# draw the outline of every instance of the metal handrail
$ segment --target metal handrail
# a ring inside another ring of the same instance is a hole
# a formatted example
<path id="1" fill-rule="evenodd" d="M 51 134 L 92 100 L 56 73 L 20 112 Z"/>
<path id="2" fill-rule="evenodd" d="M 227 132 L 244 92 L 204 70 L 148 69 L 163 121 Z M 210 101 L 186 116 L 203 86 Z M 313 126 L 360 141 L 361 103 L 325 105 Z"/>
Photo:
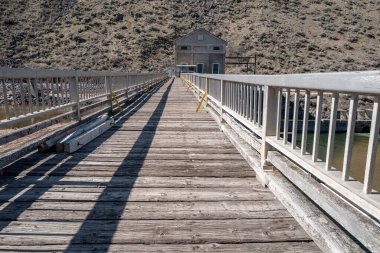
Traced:
<path id="1" fill-rule="evenodd" d="M 344 93 L 374 94 L 375 95 L 380 93 L 380 71 L 360 71 L 356 72 L 346 72 L 324 73 L 299 74 L 269 75 L 218 75 L 196 74 L 191 75 L 219 80 L 260 85 L 266 85 L 270 87 L 282 87 L 298 89 L 306 89 L 319 90 Z"/>
<path id="2" fill-rule="evenodd" d="M 349 201 L 380 221 L 380 194 L 372 188 L 376 167 L 376 156 L 380 125 L 380 71 L 365 71 L 362 72 L 324 73 L 280 75 L 226 75 L 180 74 L 200 94 L 208 93 L 208 102 L 220 116 L 221 121 L 228 116 L 233 118 L 252 132 L 262 146 L 257 150 L 261 156 L 261 165 L 262 169 L 268 162 L 267 156 L 268 150 L 277 150 L 306 170 Z M 373 99 L 370 122 L 370 134 L 363 182 L 359 182 L 350 176 L 353 141 L 359 97 L 370 95 Z M 341 171 L 332 167 L 332 161 L 334 154 L 334 143 L 337 124 L 338 99 L 346 99 L 349 105 L 343 166 Z M 327 106 L 329 111 L 327 152 L 325 162 L 320 159 L 319 142 L 322 119 L 322 110 Z M 314 133 L 311 152 L 307 152 L 306 147 L 309 129 L 309 125 L 313 125 Z M 310 119 L 311 95 L 315 96 L 315 119 Z M 332 105 L 323 105 L 323 98 L 329 96 Z M 297 141 L 301 141 L 301 145 L 297 145 Z M 346 96 L 340 98 L 339 94 Z"/>
<path id="3" fill-rule="evenodd" d="M 151 76 L 156 75 L 162 73 L 148 73 L 126 72 L 102 71 L 91 71 L 69 70 L 60 70 L 38 69 L 14 68 L 0 67 L 0 78 L 43 78 L 66 77 L 84 77 L 107 76 L 126 76 L 124 75 L 133 76 L 140 76 L 142 75 L 147 76 Z"/>
<path id="4" fill-rule="evenodd" d="M 80 111 L 81 105 L 107 97 L 110 98 L 110 92 L 113 91 L 127 93 L 135 88 L 141 86 L 141 91 L 144 83 L 156 82 L 167 75 L 159 73 L 131 73 L 100 71 L 51 70 L 18 69 L 6 68 L 0 68 L 0 95 L 3 99 L 5 119 L 0 120 L 0 128 L 11 127 L 15 124 L 57 111 L 72 107 L 77 114 L 76 118 L 80 121 Z"/>

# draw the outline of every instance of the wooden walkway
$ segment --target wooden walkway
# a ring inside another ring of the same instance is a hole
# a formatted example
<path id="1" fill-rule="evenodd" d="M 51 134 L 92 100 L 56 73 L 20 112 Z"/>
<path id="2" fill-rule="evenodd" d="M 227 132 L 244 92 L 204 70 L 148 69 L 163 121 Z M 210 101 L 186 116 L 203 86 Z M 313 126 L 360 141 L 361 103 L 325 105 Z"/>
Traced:
<path id="1" fill-rule="evenodd" d="M 261 187 L 255 179 L 255 174 L 205 111 L 195 113 L 196 101 L 177 78 L 172 86 L 168 83 L 151 93 L 143 96 L 129 106 L 129 112 L 110 130 L 73 155 L 33 153 L 3 170 L 5 176 L 0 178 L 1 189 L 0 196 L 0 251 L 49 252 L 103 252 L 107 251 L 118 252 L 320 252 L 315 244 L 268 189 Z"/>

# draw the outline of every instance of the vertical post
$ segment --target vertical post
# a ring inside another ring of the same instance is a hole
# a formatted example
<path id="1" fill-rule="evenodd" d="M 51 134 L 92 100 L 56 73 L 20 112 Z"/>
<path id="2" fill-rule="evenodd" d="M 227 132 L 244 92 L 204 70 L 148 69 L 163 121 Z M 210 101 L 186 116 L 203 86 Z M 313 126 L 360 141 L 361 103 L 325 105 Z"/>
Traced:
<path id="1" fill-rule="evenodd" d="M 31 79 L 28 79 L 27 81 L 28 93 L 28 97 L 29 111 L 32 115 L 33 112 L 33 104 L 31 92 L 32 88 L 31 90 Z"/>
<path id="2" fill-rule="evenodd" d="M 270 145 L 266 142 L 266 137 L 271 136 L 276 136 L 276 124 L 277 116 L 275 112 L 276 110 L 279 99 L 275 99 L 279 94 L 274 87 L 264 86 L 264 96 L 263 117 L 263 126 L 262 139 L 261 162 L 261 166 L 265 166 L 266 162 L 267 154 L 270 149 Z"/>
<path id="3" fill-rule="evenodd" d="M 356 119 L 357 109 L 357 103 L 358 97 L 357 95 L 353 95 L 350 99 L 349 116 L 347 130 L 346 140 L 345 147 L 343 164 L 342 173 L 342 179 L 346 182 L 349 178 L 349 173 L 351 165 L 352 152 L 354 137 Z"/>
<path id="4" fill-rule="evenodd" d="M 25 92 L 23 80 L 21 79 L 19 84 L 20 86 L 21 99 L 22 107 L 22 114 L 25 115 L 26 113 L 26 107 Z"/>
<path id="5" fill-rule="evenodd" d="M 48 80 L 47 78 L 43 79 L 42 77 L 41 81 L 42 81 L 41 85 L 42 89 L 43 103 L 43 110 L 47 110 L 45 109 L 49 108 L 49 104 L 48 97 L 50 96 L 49 93 L 50 95 Z"/>
<path id="6" fill-rule="evenodd" d="M 64 97 L 64 78 L 61 77 L 60 79 L 60 83 L 61 87 L 60 85 L 61 97 L 60 102 L 61 104 L 65 104 Z"/>
<path id="7" fill-rule="evenodd" d="M 253 90 L 252 85 L 249 85 L 249 121 L 252 122 L 253 118 Z"/>
<path id="8" fill-rule="evenodd" d="M 53 83 L 52 78 L 48 79 L 48 78 L 46 79 L 47 85 L 47 92 L 48 98 L 47 96 L 48 107 L 50 110 L 53 106 Z M 51 93 L 52 95 L 49 94 Z M 49 81 L 50 79 L 50 83 Z"/>
<path id="9" fill-rule="evenodd" d="M 236 85 L 238 84 L 234 83 L 231 83 L 231 88 L 232 92 L 231 97 L 231 104 L 232 102 L 231 107 L 232 107 L 231 109 L 235 111 L 236 111 Z"/>
<path id="10" fill-rule="evenodd" d="M 258 88 L 259 93 L 258 96 L 259 94 L 258 103 L 258 126 L 262 126 L 263 116 L 263 86 L 258 86 L 259 90 Z M 275 106 L 273 109 L 276 108 Z"/>
<path id="11" fill-rule="evenodd" d="M 373 179 L 375 170 L 377 149 L 379 135 L 380 123 L 379 97 L 375 97 L 374 102 L 371 123 L 370 137 L 369 139 L 367 156 L 366 163 L 365 171 L 364 182 L 363 192 L 367 194 L 371 193 L 372 189 Z"/>
<path id="12" fill-rule="evenodd" d="M 280 140 L 281 125 L 282 115 L 282 90 L 281 88 L 276 92 L 278 93 L 277 96 L 277 114 L 276 131 L 276 139 L 279 140 Z"/>
<path id="13" fill-rule="evenodd" d="M 246 108 L 246 84 L 242 84 L 242 100 L 241 98 L 242 104 L 242 114 L 243 118 L 245 118 Z"/>
<path id="14" fill-rule="evenodd" d="M 321 122 L 321 118 L 323 99 L 323 92 L 318 91 L 317 100 L 317 104 L 315 120 L 314 134 L 313 145 L 312 157 L 312 161 L 315 162 L 318 160 L 319 150 L 320 130 Z"/>
<path id="15" fill-rule="evenodd" d="M 221 97 L 221 104 L 220 119 L 221 124 L 223 121 L 223 115 L 224 111 L 223 109 L 225 105 L 225 83 L 222 79 L 221 81 L 220 86 L 221 87 L 220 91 Z"/>
<path id="16" fill-rule="evenodd" d="M 39 111 L 41 110 L 40 105 L 40 97 L 41 99 L 41 107 L 43 107 L 42 102 L 43 104 L 42 94 L 43 90 L 42 86 L 42 82 L 41 79 L 37 79 L 35 83 L 32 83 L 32 86 L 35 92 L 36 100 L 36 110 Z"/>
<path id="17" fill-rule="evenodd" d="M 65 99 L 66 103 L 69 103 L 69 99 L 68 92 L 69 82 L 68 84 L 67 79 L 65 79 Z"/>
<path id="18" fill-rule="evenodd" d="M 112 83 L 111 76 L 106 76 L 105 79 L 105 84 L 106 90 L 108 95 L 107 96 L 109 100 L 109 104 L 110 108 L 109 113 L 112 113 L 113 109 L 112 96 L 111 94 L 112 90 Z"/>
<path id="19" fill-rule="evenodd" d="M 7 94 L 8 96 L 6 84 L 4 80 L 2 81 L 2 85 L 4 97 L 5 112 L 6 118 L 8 121 L 10 118 L 10 114 L 8 102 L 8 99 Z"/>
<path id="20" fill-rule="evenodd" d="M 326 163 L 325 168 L 327 171 L 330 170 L 332 162 L 333 156 L 335 138 L 336 124 L 337 114 L 338 100 L 338 96 L 337 92 L 332 94 L 332 98 L 331 105 L 332 105 L 330 117 L 329 129 L 328 140 L 326 158 Z"/>
<path id="21" fill-rule="evenodd" d="M 51 93 L 52 93 L 51 97 L 52 107 L 56 107 L 56 101 L 57 103 L 56 96 L 56 88 L 55 79 L 53 76 L 51 79 Z"/>
<path id="22" fill-rule="evenodd" d="M 302 131 L 301 150 L 301 155 L 305 155 L 306 153 L 307 140 L 308 132 L 309 115 L 310 99 L 310 91 L 307 90 L 305 93 L 304 104 L 303 126 Z"/>
<path id="23" fill-rule="evenodd" d="M 292 133 L 292 149 L 296 149 L 297 136 L 298 130 L 298 121 L 299 103 L 299 90 L 297 90 L 295 91 L 294 104 L 293 118 Z"/>
<path id="24" fill-rule="evenodd" d="M 253 121 L 255 125 L 257 122 L 257 114 L 258 102 L 257 87 L 259 87 L 255 85 L 254 87 L 253 96 L 254 97 L 253 102 Z"/>
<path id="25" fill-rule="evenodd" d="M 60 97 L 59 86 L 58 77 L 54 78 L 56 79 L 52 79 L 55 80 L 55 96 L 54 94 L 56 106 L 58 105 L 59 107 L 61 104 Z"/>
<path id="26" fill-rule="evenodd" d="M 208 78 L 205 78 L 205 91 L 208 95 L 209 93 L 209 82 Z M 206 107 L 208 104 L 208 100 L 206 95 Z"/>
<path id="27" fill-rule="evenodd" d="M 243 87 L 242 89 L 243 84 L 239 84 L 239 114 L 242 115 L 243 95 Z"/>
<path id="28" fill-rule="evenodd" d="M 250 100 L 249 102 L 250 96 L 250 92 L 249 94 L 250 89 L 250 85 L 246 84 L 246 101 L 245 99 L 246 103 L 245 108 L 246 109 L 245 118 L 249 120 L 250 116 Z"/>
<path id="29" fill-rule="evenodd" d="M 83 93 L 84 99 L 87 99 L 88 97 L 88 84 L 87 79 L 86 77 L 82 77 L 83 83 Z"/>
<path id="30" fill-rule="evenodd" d="M 283 143 L 286 144 L 287 144 L 288 140 L 288 134 L 289 120 L 289 116 L 290 98 L 290 90 L 288 89 L 286 89 L 285 96 L 286 94 L 285 101 L 285 108 L 284 121 L 284 125 L 283 130 L 284 128 L 283 139 Z"/>
<path id="31" fill-rule="evenodd" d="M 77 121 L 79 121 L 81 120 L 80 109 L 80 99 L 78 89 L 78 76 L 79 75 L 75 74 L 75 77 L 71 78 L 70 87 L 70 101 L 77 104 L 71 108 L 73 109 L 71 110 L 76 111 L 76 113 L 75 117 Z"/>
<path id="32" fill-rule="evenodd" d="M 231 86 L 229 82 L 224 81 L 225 93 L 224 92 L 225 96 L 225 103 L 226 107 L 230 108 L 231 100 Z"/>
<path id="33" fill-rule="evenodd" d="M 16 100 L 17 98 L 17 96 L 15 88 L 15 81 L 16 80 L 12 79 L 12 85 L 11 83 L 12 90 L 12 94 L 14 109 L 15 117 L 18 117 L 19 116 L 18 105 Z"/>
<path id="34" fill-rule="evenodd" d="M 125 94 L 127 100 L 129 96 L 128 86 L 129 84 L 129 76 L 127 76 L 129 75 L 125 76 L 126 83 L 125 84 L 125 90 L 126 96 Z"/>

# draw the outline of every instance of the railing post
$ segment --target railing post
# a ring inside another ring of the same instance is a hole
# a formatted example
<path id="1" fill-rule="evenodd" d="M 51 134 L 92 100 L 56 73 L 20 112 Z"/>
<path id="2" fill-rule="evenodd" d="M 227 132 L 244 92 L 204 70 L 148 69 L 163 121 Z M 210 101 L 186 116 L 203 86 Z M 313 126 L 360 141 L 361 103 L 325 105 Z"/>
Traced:
<path id="1" fill-rule="evenodd" d="M 204 91 L 208 93 L 209 81 L 207 77 L 205 79 L 205 90 Z"/>
<path id="2" fill-rule="evenodd" d="M 220 86 L 221 88 L 220 93 L 221 103 L 220 120 L 221 124 L 224 120 L 223 119 L 223 115 L 224 111 L 223 108 L 225 104 L 225 83 L 222 79 L 221 82 Z"/>
<path id="3" fill-rule="evenodd" d="M 75 113 L 76 110 L 75 117 L 75 118 L 78 122 L 79 121 L 81 120 L 80 107 L 80 99 L 78 87 L 78 76 L 76 72 L 75 75 L 72 79 L 71 77 L 70 85 L 69 89 L 70 89 L 70 101 L 76 103 L 76 105 L 72 107 L 72 109 Z"/>
<path id="4" fill-rule="evenodd" d="M 264 99 L 263 114 L 262 137 L 261 163 L 262 167 L 266 165 L 267 154 L 270 149 L 270 146 L 265 139 L 269 136 L 276 136 L 276 127 L 277 115 L 276 111 L 278 102 L 279 101 L 278 96 L 279 93 L 277 92 L 276 88 L 271 87 L 267 86 L 264 86 Z"/>
<path id="5" fill-rule="evenodd" d="M 371 127 L 369 140 L 365 170 L 364 183 L 363 192 L 368 194 L 372 192 L 373 185 L 373 181 L 376 167 L 376 162 L 377 148 L 379 136 L 380 122 L 380 118 L 379 97 L 375 97 L 374 101 L 372 118 L 371 121 Z"/>
<path id="6" fill-rule="evenodd" d="M 5 109 L 6 119 L 9 120 L 10 118 L 10 114 L 8 102 L 8 99 L 7 94 L 8 96 L 7 90 L 6 83 L 3 79 L 2 83 L 2 87 L 4 96 L 4 103 Z"/>
<path id="7" fill-rule="evenodd" d="M 206 76 L 205 81 L 205 91 L 208 95 L 209 91 L 208 89 L 209 87 L 209 80 Z M 206 105 L 207 107 L 208 103 L 207 95 L 205 99 L 206 99 Z"/>
<path id="8" fill-rule="evenodd" d="M 105 85 L 107 93 L 107 97 L 109 100 L 110 108 L 109 113 L 112 113 L 113 109 L 112 97 L 111 93 L 112 91 L 112 83 L 111 76 L 105 76 Z"/>
<path id="9" fill-rule="evenodd" d="M 347 129 L 345 146 L 344 153 L 343 165 L 342 170 L 342 180 L 346 181 L 349 179 L 349 175 L 351 167 L 352 153 L 354 139 L 355 125 L 357 114 L 357 109 L 358 95 L 354 94 L 355 95 L 352 95 L 350 99 L 349 112 L 348 124 Z"/>

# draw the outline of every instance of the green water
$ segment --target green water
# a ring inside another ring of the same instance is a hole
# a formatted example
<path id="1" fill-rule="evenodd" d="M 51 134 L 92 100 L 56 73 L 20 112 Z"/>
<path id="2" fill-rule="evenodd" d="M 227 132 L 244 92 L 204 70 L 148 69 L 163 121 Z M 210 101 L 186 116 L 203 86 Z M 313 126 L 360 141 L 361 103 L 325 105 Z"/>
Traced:
<path id="1" fill-rule="evenodd" d="M 354 143 L 352 153 L 351 167 L 350 172 L 350 176 L 359 181 L 363 182 L 365 171 L 365 164 L 367 155 L 369 136 L 369 134 L 356 133 L 354 136 Z M 336 133 L 332 166 L 338 170 L 342 170 L 344 153 L 344 149 L 346 138 L 346 133 Z M 319 157 L 322 161 L 326 160 L 327 145 L 328 139 L 328 133 L 321 133 L 320 138 Z M 377 147 L 377 151 L 376 168 L 374 178 L 374 188 L 380 192 L 380 149 Z M 308 134 L 306 151 L 309 153 L 313 152 L 312 151 L 312 146 L 314 134 Z M 297 139 L 297 146 L 300 147 L 301 138 L 301 134 L 298 134 Z"/>

